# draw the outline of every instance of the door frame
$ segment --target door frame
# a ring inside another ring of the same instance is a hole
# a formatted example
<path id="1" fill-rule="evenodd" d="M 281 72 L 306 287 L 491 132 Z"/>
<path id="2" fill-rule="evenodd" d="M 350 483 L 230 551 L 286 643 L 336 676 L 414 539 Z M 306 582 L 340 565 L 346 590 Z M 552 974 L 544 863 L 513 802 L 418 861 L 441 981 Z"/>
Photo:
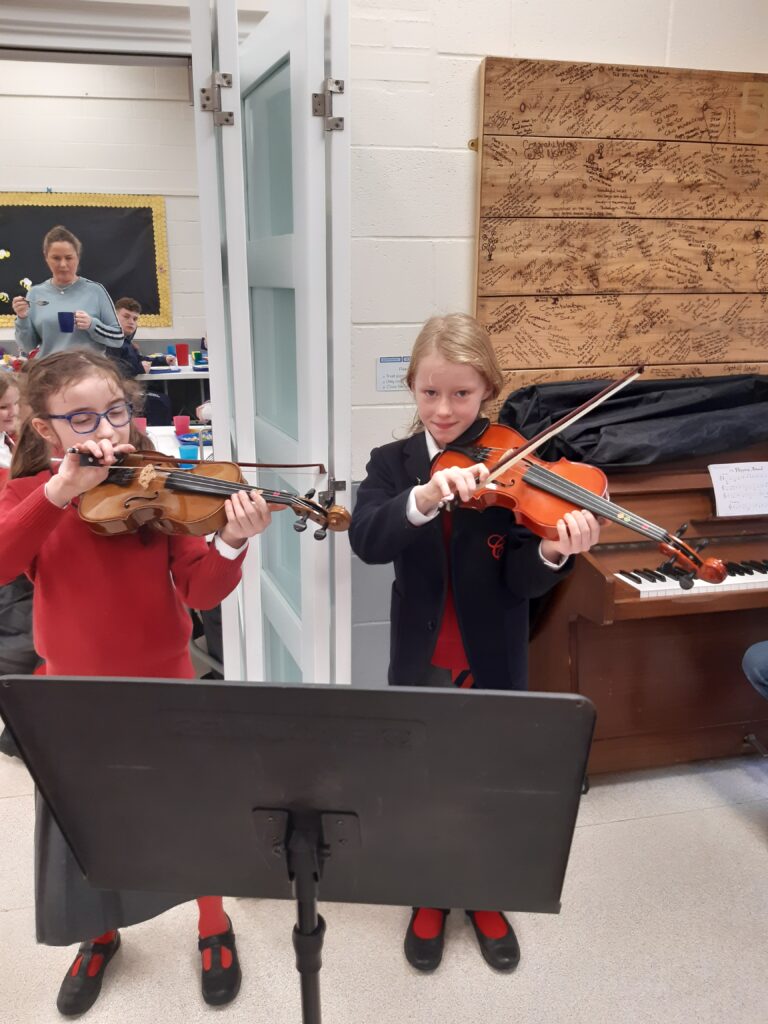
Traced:
<path id="1" fill-rule="evenodd" d="M 227 181 L 234 197 L 222 205 L 200 202 L 200 220 L 203 239 L 216 240 L 203 245 L 204 300 L 212 361 L 230 374 L 236 408 L 233 422 L 226 377 L 220 374 L 211 394 L 214 421 L 233 425 L 238 439 L 238 454 L 245 462 L 256 460 L 253 425 L 237 421 L 253 398 L 242 391 L 253 384 L 252 362 L 232 374 L 224 344 L 226 317 L 231 316 L 231 331 L 250 332 L 247 270 L 238 260 L 227 261 L 226 239 L 232 239 L 236 251 L 246 251 L 243 158 L 234 159 L 242 148 L 237 33 L 235 0 L 218 0 L 212 13 L 206 0 L 191 0 L 194 114 L 200 195 L 216 195 L 221 154 L 226 150 L 229 165 L 237 167 L 236 179 Z M 331 477 L 347 487 L 336 495 L 340 503 L 349 505 L 351 481 L 351 273 L 350 130 L 346 96 L 339 96 L 337 115 L 345 116 L 345 131 L 325 133 L 326 192 L 325 235 L 327 330 L 327 421 L 319 432 L 327 441 L 321 454 Z M 330 534 L 325 543 L 332 544 L 328 599 L 330 603 L 329 682 L 351 683 L 351 554 L 346 536 Z M 263 669 L 261 630 L 245 629 L 245 622 L 262 621 L 259 587 L 249 587 L 246 601 L 242 590 L 225 601 L 223 615 L 227 678 L 243 678 L 245 664 L 252 678 L 254 664 Z M 349 0 L 326 0 L 326 31 L 332 45 L 324 76 L 330 77 L 332 67 L 349 67 Z M 221 107 L 233 114 L 234 126 L 214 127 L 211 114 L 200 109 L 200 90 L 208 84 L 218 50 L 218 70 L 232 74 L 232 89 L 221 89 Z M 246 557 L 244 571 L 260 579 L 261 562 L 256 542 Z M 216 458 L 231 457 L 232 447 L 227 431 L 217 431 Z M 306 92 L 308 107 L 311 91 L 322 91 L 322 83 L 297 82 L 297 87 Z M 269 14 L 256 30 L 273 35 Z M 234 300 L 227 305 L 223 299 L 226 280 Z M 285 14 L 275 13 L 273 21 L 284 24 Z M 310 365 L 298 371 L 317 375 Z M 325 355 L 317 362 L 325 369 Z"/>

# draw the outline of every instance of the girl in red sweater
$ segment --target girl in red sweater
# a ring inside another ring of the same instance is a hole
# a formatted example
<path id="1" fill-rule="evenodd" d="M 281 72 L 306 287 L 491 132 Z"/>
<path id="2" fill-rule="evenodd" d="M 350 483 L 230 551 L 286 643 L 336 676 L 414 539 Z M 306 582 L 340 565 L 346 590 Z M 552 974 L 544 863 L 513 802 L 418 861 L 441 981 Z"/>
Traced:
<path id="1" fill-rule="evenodd" d="M 98 536 L 77 515 L 78 496 L 104 480 L 118 453 L 132 451 L 140 436 L 131 425 L 133 406 L 139 396 L 135 383 L 123 379 L 113 362 L 87 349 L 59 352 L 31 365 L 24 391 L 29 410 L 14 453 L 9 481 L 0 495 L 0 585 L 26 573 L 34 584 L 34 642 L 49 675 L 193 678 L 195 674 L 188 652 L 191 624 L 187 608 L 213 608 L 237 586 L 248 537 L 261 533 L 270 523 L 270 510 L 259 493 L 236 493 L 226 503 L 227 523 L 209 544 L 204 538 L 170 535 L 149 529 L 113 537 Z M 172 894 L 104 891 L 91 888 L 80 873 L 72 852 L 38 793 L 36 819 L 36 908 L 38 941 L 62 946 L 94 935 L 81 946 L 60 987 L 57 1004 L 62 1015 L 86 1012 L 98 997 L 105 969 L 121 943 L 118 928 L 148 919 L 190 898 Z M 233 930 L 219 896 L 198 897 L 203 999 L 210 1004 L 225 1004 L 236 997 L 241 978 Z M 130 608 L 133 642 L 117 628 L 121 616 Z M 82 451 L 98 457 L 101 467 L 81 467 L 78 455 Z M 52 456 L 63 460 L 51 469 Z"/>

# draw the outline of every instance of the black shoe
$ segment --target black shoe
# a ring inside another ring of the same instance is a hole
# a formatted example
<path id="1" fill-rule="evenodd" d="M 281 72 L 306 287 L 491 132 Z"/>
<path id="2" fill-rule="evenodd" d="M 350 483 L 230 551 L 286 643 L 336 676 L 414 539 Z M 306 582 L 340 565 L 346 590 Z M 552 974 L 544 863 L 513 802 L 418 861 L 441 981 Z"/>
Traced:
<path id="1" fill-rule="evenodd" d="M 61 985 L 57 999 L 57 1008 L 62 1015 L 70 1016 L 82 1014 L 89 1010 L 99 996 L 106 967 L 120 946 L 121 941 L 119 931 L 111 943 L 85 942 L 80 945 L 77 957 L 68 971 Z M 87 974 L 89 965 L 96 954 L 104 957 L 97 973 L 91 977 Z M 78 960 L 77 972 L 73 976 L 72 972 Z"/>
<path id="2" fill-rule="evenodd" d="M 230 922 L 228 931 L 198 940 L 198 948 L 201 953 L 206 949 L 211 949 L 211 967 L 207 970 L 202 969 L 202 994 L 205 1002 L 211 1005 L 224 1005 L 234 1000 L 240 989 L 242 977 L 237 951 L 234 933 Z M 231 965 L 225 969 L 222 965 L 222 946 L 231 952 L 232 960 Z"/>
<path id="3" fill-rule="evenodd" d="M 520 960 L 520 948 L 514 931 L 504 915 L 500 915 L 507 927 L 506 935 L 495 939 L 485 936 L 477 925 L 472 911 L 466 911 L 473 926 L 482 955 L 485 960 L 493 969 L 503 972 L 511 972 L 516 968 Z"/>
<path id="4" fill-rule="evenodd" d="M 19 758 L 20 754 L 19 750 L 10 732 L 5 727 L 0 734 L 0 753 L 4 754 L 9 757 L 14 757 Z"/>
<path id="5" fill-rule="evenodd" d="M 440 965 L 443 955 L 445 927 L 447 912 L 443 910 L 443 922 L 440 932 L 434 939 L 421 939 L 414 933 L 413 925 L 420 908 L 414 908 L 405 937 L 404 948 L 406 959 L 416 969 L 423 972 L 432 972 Z"/>

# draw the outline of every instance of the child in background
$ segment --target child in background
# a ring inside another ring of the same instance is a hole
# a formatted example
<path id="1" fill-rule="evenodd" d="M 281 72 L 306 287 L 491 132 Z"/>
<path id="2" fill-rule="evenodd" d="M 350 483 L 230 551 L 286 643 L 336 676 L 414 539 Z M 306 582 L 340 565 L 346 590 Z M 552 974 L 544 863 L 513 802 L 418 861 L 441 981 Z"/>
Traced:
<path id="1" fill-rule="evenodd" d="M 598 541 L 599 525 L 591 513 L 577 510 L 558 521 L 558 540 L 542 540 L 516 524 L 512 512 L 498 505 L 480 512 L 460 507 L 440 513 L 442 503 L 455 496 L 466 501 L 490 474 L 484 463 L 467 468 L 452 467 L 429 475 L 435 454 L 452 445 L 471 445 L 489 422 L 479 417 L 485 403 L 499 395 L 503 380 L 487 332 L 470 316 L 455 314 L 427 321 L 415 342 L 406 379 L 417 407 L 411 436 L 373 450 L 359 491 L 350 529 L 350 545 L 367 564 L 394 563 L 395 579 L 392 590 L 389 684 L 396 685 L 477 687 L 487 689 L 526 689 L 529 600 L 550 590 L 570 570 L 570 556 L 587 550 Z M 414 908 L 405 938 L 405 955 L 414 968 L 431 972 L 441 963 L 447 909 Z M 470 909 L 469 915 L 484 959 L 497 971 L 512 971 L 521 956 L 514 930 L 502 912 Z"/>
<path id="2" fill-rule="evenodd" d="M 27 375 L 24 396 L 29 408 L 12 461 L 11 478 L 0 495 L 0 585 L 25 572 L 34 582 L 34 632 L 36 645 L 50 675 L 194 678 L 188 648 L 191 626 L 187 607 L 206 608 L 217 604 L 238 585 L 247 539 L 263 531 L 270 523 L 270 512 L 259 493 L 237 493 L 226 502 L 227 523 L 210 544 L 203 538 L 167 534 L 149 529 L 113 537 L 94 534 L 77 515 L 77 497 L 102 481 L 119 453 L 131 451 L 140 438 L 130 424 L 137 385 L 123 378 L 114 362 L 88 349 L 74 349 L 34 361 Z M 36 904 L 38 941 L 59 946 L 93 936 L 83 942 L 61 985 L 56 1006 L 63 1015 L 86 1012 L 98 997 L 106 967 L 120 946 L 119 928 L 151 918 L 186 899 L 179 895 L 95 890 L 82 877 L 73 855 L 48 808 L 38 794 L 36 832 Z M 232 1001 L 240 988 L 240 970 L 232 927 L 219 896 L 199 897 L 199 948 L 202 954 L 202 990 L 205 1001 L 215 1005 Z M 126 608 L 131 608 L 132 632 L 141 642 L 126 643 L 114 627 Z M 80 466 L 79 452 L 91 453 L 101 465 Z M 52 471 L 51 457 L 62 459 Z M 83 779 L 86 802 L 88 779 Z"/>
<path id="3" fill-rule="evenodd" d="M 0 588 L 0 674 L 28 674 L 33 672 L 39 662 L 32 639 L 32 584 L 26 576 L 20 575 L 15 579 Z M 15 438 L 18 430 L 19 394 L 18 377 L 9 371 L 0 371 L 0 492 L 7 478 L 12 457 Z M 18 756 L 18 751 L 10 733 L 4 728 L 0 734 L 0 752 L 8 756 Z"/>
<path id="4" fill-rule="evenodd" d="M 0 469 L 9 469 L 11 461 L 16 432 L 18 428 L 19 402 L 19 389 L 16 377 L 12 372 L 0 370 Z"/>

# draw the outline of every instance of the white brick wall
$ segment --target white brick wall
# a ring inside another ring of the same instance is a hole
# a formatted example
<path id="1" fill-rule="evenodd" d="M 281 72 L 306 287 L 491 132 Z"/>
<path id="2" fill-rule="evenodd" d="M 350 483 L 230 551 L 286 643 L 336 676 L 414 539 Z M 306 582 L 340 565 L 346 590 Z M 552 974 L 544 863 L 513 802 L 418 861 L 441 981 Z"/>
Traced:
<path id="1" fill-rule="evenodd" d="M 472 311 L 477 157 L 466 146 L 476 134 L 479 107 L 478 68 L 482 56 L 495 55 L 768 72 L 768 4 L 763 0 L 605 0 L 350 0 L 352 53 L 353 237 L 353 479 L 361 479 L 371 446 L 387 442 L 410 421 L 407 393 L 375 391 L 375 369 L 378 356 L 407 354 L 423 319 L 437 312 Z"/>
<path id="2" fill-rule="evenodd" d="M 166 196 L 173 327 L 140 330 L 142 338 L 200 337 L 206 333 L 203 310 L 196 166 L 192 109 L 188 102 L 187 70 L 182 66 L 149 67 L 71 64 L 1 60 L 0 65 L 0 123 L 3 127 L 3 141 L 0 147 L 0 191 L 52 191 L 152 194 Z M 13 329 L 1 329 L 0 341 L 13 337 Z"/>

